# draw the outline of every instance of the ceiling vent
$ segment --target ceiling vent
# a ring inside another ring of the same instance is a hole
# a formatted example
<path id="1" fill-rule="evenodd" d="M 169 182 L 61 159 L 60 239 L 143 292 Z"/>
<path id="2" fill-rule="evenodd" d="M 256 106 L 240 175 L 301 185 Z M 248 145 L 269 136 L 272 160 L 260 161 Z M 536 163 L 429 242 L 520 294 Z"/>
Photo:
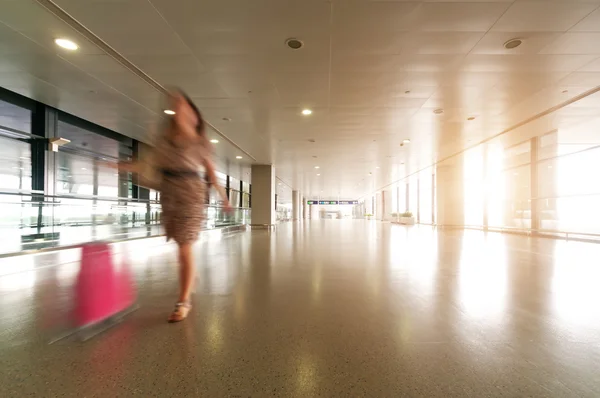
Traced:
<path id="1" fill-rule="evenodd" d="M 301 41 L 295 38 L 290 38 L 285 41 L 286 46 L 293 50 L 297 50 L 301 49 L 304 45 L 305 44 Z"/>
<path id="2" fill-rule="evenodd" d="M 510 50 L 514 49 L 520 46 L 523 42 L 523 40 L 518 38 L 513 38 L 515 39 L 508 40 L 508 41 L 504 43 L 504 48 Z"/>

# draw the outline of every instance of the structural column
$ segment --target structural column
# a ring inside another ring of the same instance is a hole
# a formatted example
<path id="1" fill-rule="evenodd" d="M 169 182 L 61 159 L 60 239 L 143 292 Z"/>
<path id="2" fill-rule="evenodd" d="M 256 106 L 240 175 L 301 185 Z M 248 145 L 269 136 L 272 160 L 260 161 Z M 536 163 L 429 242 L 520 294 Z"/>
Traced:
<path id="1" fill-rule="evenodd" d="M 462 158 L 458 157 L 453 160 L 452 164 L 448 163 L 437 166 L 436 173 L 437 221 L 437 225 L 442 226 L 464 226 L 464 210 L 463 167 Z"/>
<path id="2" fill-rule="evenodd" d="M 276 219 L 276 202 L 275 195 L 276 193 L 275 170 L 272 165 L 252 165 L 252 217 L 251 226 L 271 227 L 275 225 Z"/>
<path id="3" fill-rule="evenodd" d="M 300 218 L 300 208 L 301 204 L 300 200 L 300 193 L 297 191 L 293 191 L 292 194 L 292 217 L 293 221 L 298 221 Z"/>
<path id="4" fill-rule="evenodd" d="M 391 215 L 393 211 L 392 206 L 392 194 L 391 190 L 385 190 L 381 192 L 381 220 L 384 221 L 390 221 L 391 219 Z"/>

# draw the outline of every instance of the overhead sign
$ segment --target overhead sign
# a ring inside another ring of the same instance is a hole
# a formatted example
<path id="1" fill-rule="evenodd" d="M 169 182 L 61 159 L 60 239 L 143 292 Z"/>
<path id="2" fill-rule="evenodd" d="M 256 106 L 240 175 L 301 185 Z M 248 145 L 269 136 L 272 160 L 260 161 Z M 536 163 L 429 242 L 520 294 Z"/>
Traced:
<path id="1" fill-rule="evenodd" d="M 347 201 L 349 200 L 341 201 L 324 201 L 308 200 L 306 205 L 358 205 L 359 202 L 357 200 L 353 200 Z"/>

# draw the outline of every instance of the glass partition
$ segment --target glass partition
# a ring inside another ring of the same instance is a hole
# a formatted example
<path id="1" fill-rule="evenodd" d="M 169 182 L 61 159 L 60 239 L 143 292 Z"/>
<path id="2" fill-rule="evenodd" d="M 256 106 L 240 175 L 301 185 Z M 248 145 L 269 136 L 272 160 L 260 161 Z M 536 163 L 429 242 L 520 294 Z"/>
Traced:
<path id="1" fill-rule="evenodd" d="M 115 240 L 156 236 L 162 234 L 160 226 L 161 208 L 156 201 L 146 201 L 118 200 L 61 196 L 45 196 L 41 193 L 26 194 L 0 193 L 0 254 L 53 247 L 76 245 L 95 240 Z M 206 223 L 205 228 L 210 229 L 250 223 L 250 210 L 236 208 L 231 212 L 226 212 L 220 207 L 209 206 L 206 210 Z"/>

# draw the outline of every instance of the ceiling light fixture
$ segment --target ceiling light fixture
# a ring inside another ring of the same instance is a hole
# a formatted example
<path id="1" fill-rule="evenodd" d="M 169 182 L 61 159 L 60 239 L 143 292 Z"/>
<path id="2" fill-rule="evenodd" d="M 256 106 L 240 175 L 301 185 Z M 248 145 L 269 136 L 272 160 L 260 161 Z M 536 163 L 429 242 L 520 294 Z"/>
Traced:
<path id="1" fill-rule="evenodd" d="M 440 108 L 439 109 L 435 109 L 433 112 L 434 114 L 439 115 L 443 114 L 444 112 L 444 110 Z"/>
<path id="2" fill-rule="evenodd" d="M 504 43 L 504 48 L 510 50 L 514 49 L 520 46 L 523 42 L 523 40 L 518 38 L 513 38 Z"/>
<path id="3" fill-rule="evenodd" d="M 297 50 L 301 49 L 304 45 L 304 44 L 301 40 L 294 38 L 288 38 L 285 42 L 286 46 L 293 50 Z"/>
<path id="4" fill-rule="evenodd" d="M 312 114 L 312 110 L 308 109 L 304 109 L 303 111 L 302 109 L 302 114 L 306 116 L 310 115 Z"/>
<path id="5" fill-rule="evenodd" d="M 163 111 L 165 112 L 164 113 L 168 115 L 175 115 L 176 113 L 176 112 L 172 110 L 167 109 Z"/>
<path id="6" fill-rule="evenodd" d="M 223 121 L 230 122 L 231 120 L 231 118 L 225 117 L 222 118 Z"/>
<path id="7" fill-rule="evenodd" d="M 243 156 L 236 156 L 236 160 L 237 158 L 238 160 L 243 158 L 241 157 Z"/>
<path id="8" fill-rule="evenodd" d="M 317 174 L 315 175 L 320 176 L 322 174 Z"/>
<path id="9" fill-rule="evenodd" d="M 57 38 L 54 43 L 62 48 L 72 51 L 78 50 L 80 48 L 77 44 L 70 40 L 62 38 Z"/>
<path id="10" fill-rule="evenodd" d="M 316 169 L 320 169 L 320 166 L 315 166 L 314 168 Z"/>
<path id="11" fill-rule="evenodd" d="M 376 169 L 380 169 L 379 165 L 378 167 L 377 165 Z"/>
<path id="12" fill-rule="evenodd" d="M 467 118 L 468 121 L 472 121 L 475 120 L 475 117 L 473 116 Z"/>
<path id="13" fill-rule="evenodd" d="M 214 144 L 220 143 L 219 142 L 219 140 L 215 139 L 211 139 L 210 142 Z"/>
<path id="14" fill-rule="evenodd" d="M 410 142 L 410 139 L 404 139 L 402 142 L 402 144 L 410 144 L 411 140 Z"/>

